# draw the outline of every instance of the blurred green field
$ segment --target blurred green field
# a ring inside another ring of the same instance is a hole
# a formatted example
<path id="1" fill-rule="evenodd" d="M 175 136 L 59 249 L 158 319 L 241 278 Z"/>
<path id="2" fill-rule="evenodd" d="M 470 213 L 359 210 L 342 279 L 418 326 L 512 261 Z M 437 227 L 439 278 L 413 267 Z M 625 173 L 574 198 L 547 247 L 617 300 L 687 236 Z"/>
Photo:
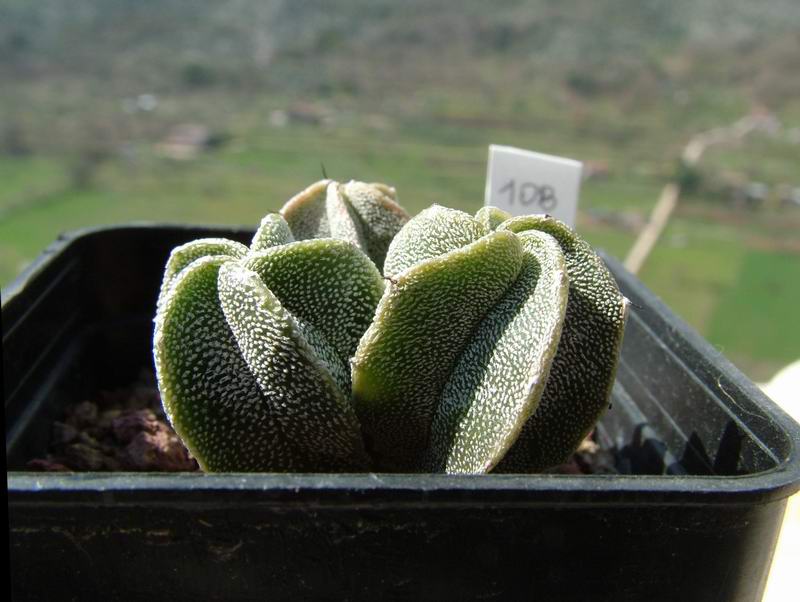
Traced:
<path id="1" fill-rule="evenodd" d="M 322 176 L 322 165 L 330 178 L 387 181 L 398 188 L 402 203 L 414 214 L 434 202 L 475 212 L 483 202 L 487 149 L 489 140 L 516 141 L 502 132 L 482 132 L 475 143 L 435 144 L 412 138 L 413 132 L 383 140 L 367 132 L 359 136 L 351 128 L 321 132 L 314 128 L 299 127 L 264 131 L 260 135 L 235 141 L 227 148 L 186 163 L 160 158 L 146 145 L 137 150 L 133 158 L 106 163 L 96 175 L 91 190 L 77 190 L 67 185 L 64 173 L 67 168 L 56 159 L 0 157 L 0 174 L 9 174 L 0 190 L 0 280 L 6 283 L 61 231 L 88 226 L 133 221 L 166 221 L 195 223 L 256 224 L 264 213 L 276 210 L 293 194 Z M 657 195 L 659 183 L 651 177 L 590 181 L 584 191 L 584 207 L 647 212 Z M 599 224 L 587 226 L 610 251 L 622 256 L 633 235 Z M 49 188 L 41 191 L 36 188 L 44 180 Z"/>
<path id="2" fill-rule="evenodd" d="M 640 276 L 674 311 L 702 333 L 720 351 L 755 379 L 764 380 L 800 355 L 800 321 L 796 316 L 800 294 L 800 253 L 764 249 L 763 240 L 747 229 L 735 225 L 714 223 L 682 215 L 678 212 Z M 774 240 L 781 240 L 779 232 Z M 800 226 L 794 218 L 795 227 Z"/>

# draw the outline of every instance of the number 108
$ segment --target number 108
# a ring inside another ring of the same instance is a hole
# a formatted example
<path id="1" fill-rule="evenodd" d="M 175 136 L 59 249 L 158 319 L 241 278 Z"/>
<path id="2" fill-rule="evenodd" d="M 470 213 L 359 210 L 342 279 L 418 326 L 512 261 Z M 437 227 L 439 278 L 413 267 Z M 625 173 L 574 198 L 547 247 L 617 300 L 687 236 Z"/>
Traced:
<path id="1" fill-rule="evenodd" d="M 557 199 L 553 187 L 546 184 L 542 185 L 538 185 L 532 182 L 525 182 L 517 186 L 517 181 L 512 179 L 497 191 L 499 195 L 507 195 L 508 205 L 513 206 L 517 204 L 524 206 L 537 206 L 546 211 L 552 211 L 557 205 Z"/>

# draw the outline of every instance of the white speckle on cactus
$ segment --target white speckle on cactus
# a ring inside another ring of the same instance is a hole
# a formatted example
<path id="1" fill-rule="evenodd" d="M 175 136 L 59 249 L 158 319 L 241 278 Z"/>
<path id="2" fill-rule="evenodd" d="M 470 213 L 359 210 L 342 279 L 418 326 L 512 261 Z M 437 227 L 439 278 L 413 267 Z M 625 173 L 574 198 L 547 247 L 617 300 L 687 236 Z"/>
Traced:
<path id="1" fill-rule="evenodd" d="M 220 238 L 207 238 L 193 241 L 177 247 L 171 252 L 166 265 L 160 291 L 158 305 L 160 306 L 163 298 L 182 271 L 198 259 L 211 256 L 229 257 L 234 258 L 244 257 L 248 251 L 246 246 L 231 240 Z"/>
<path id="2" fill-rule="evenodd" d="M 251 242 L 250 250 L 255 252 L 267 249 L 271 247 L 286 244 L 295 240 L 288 224 L 279 214 L 272 213 L 265 216 L 262 220 Z"/>
<path id="3" fill-rule="evenodd" d="M 402 271 L 423 260 L 439 256 L 462 247 L 476 241 L 490 231 L 465 212 L 446 208 L 438 205 L 433 205 L 416 216 L 396 235 L 389 247 L 383 270 L 386 277 L 394 277 Z"/>

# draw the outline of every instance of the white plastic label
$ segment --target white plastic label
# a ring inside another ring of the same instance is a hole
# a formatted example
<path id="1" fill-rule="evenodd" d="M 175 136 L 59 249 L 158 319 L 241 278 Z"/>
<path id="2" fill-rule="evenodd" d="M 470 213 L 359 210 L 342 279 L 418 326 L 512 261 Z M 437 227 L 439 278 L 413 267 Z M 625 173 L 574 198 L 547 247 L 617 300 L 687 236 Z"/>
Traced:
<path id="1" fill-rule="evenodd" d="M 506 146 L 490 145 L 485 195 L 485 205 L 495 206 L 514 215 L 525 215 L 539 213 L 547 213 L 574 228 L 581 181 L 582 163 L 576 160 L 529 151 Z"/>

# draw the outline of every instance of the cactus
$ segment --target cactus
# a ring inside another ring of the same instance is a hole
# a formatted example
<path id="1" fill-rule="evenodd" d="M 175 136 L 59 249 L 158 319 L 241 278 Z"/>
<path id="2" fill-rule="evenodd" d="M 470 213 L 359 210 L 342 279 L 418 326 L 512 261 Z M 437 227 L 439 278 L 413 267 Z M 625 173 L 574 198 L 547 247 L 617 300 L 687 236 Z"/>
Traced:
<path id="1" fill-rule="evenodd" d="M 289 201 L 279 214 L 265 216 L 249 247 L 231 241 L 207 238 L 175 248 L 167 264 L 157 311 L 154 348 L 159 384 L 167 416 L 203 469 L 213 471 L 339 471 L 362 470 L 459 473 L 538 472 L 566 459 L 590 430 L 607 405 L 628 306 L 599 257 L 565 225 L 544 215 L 513 218 L 497 208 L 485 207 L 474 216 L 435 205 L 408 221 L 388 186 L 352 182 L 341 184 L 324 180 L 313 185 Z"/>
<path id="2" fill-rule="evenodd" d="M 329 180 L 322 180 L 310 186 L 288 201 L 281 210 L 281 214 L 298 239 L 333 237 L 349 241 L 363 250 L 374 262 L 378 268 L 382 269 L 387 249 L 394 236 L 410 217 L 397 202 L 395 189 L 382 184 L 370 184 L 353 181 L 343 184 Z"/>
<path id="3" fill-rule="evenodd" d="M 350 358 L 370 322 L 385 283 L 374 263 L 353 242 L 374 252 L 399 229 L 398 210 L 387 197 L 393 190 L 382 185 L 324 183 L 333 198 L 340 188 L 348 190 L 360 222 L 333 219 L 335 232 L 310 231 L 299 222 L 295 232 L 280 214 L 268 214 L 262 221 L 249 247 L 226 239 L 203 239 L 177 247 L 168 259 L 157 306 L 154 339 L 154 355 L 162 401 L 173 427 L 205 471 L 269 471 L 364 470 L 368 465 L 357 420 L 350 402 Z M 302 192 L 283 207 L 293 220 L 304 203 Z"/>
<path id="4" fill-rule="evenodd" d="M 569 279 L 569 299 L 562 333 L 545 392 L 533 417 L 527 421 L 515 443 L 498 466 L 497 472 L 536 472 L 564 461 L 588 434 L 606 408 L 614 380 L 629 302 L 620 292 L 613 277 L 588 243 L 581 239 L 564 224 L 547 215 L 514 218 L 502 223 L 497 229 L 523 234 L 532 230 L 546 233 L 557 241 L 564 255 Z"/>
<path id="5" fill-rule="evenodd" d="M 464 472 L 537 472 L 564 461 L 594 425 L 606 405 L 613 381 L 627 304 L 604 265 L 589 246 L 563 224 L 546 216 L 513 218 L 496 208 L 482 208 L 474 218 L 462 212 L 434 206 L 412 219 L 394 239 L 385 261 L 385 274 L 391 279 L 370 327 L 360 343 L 353 362 L 353 401 L 371 454 L 377 465 L 385 470 Z"/>
<path id="6" fill-rule="evenodd" d="M 464 212 L 434 206 L 412 219 L 394 240 L 387 256 L 385 273 L 391 280 L 378 307 L 374 321 L 360 343 L 353 362 L 353 401 L 373 457 L 381 469 L 405 471 L 487 472 L 500 460 L 539 399 L 556 346 L 566 305 L 566 269 L 557 245 L 541 235 L 518 236 L 510 232 L 493 232 Z"/>

